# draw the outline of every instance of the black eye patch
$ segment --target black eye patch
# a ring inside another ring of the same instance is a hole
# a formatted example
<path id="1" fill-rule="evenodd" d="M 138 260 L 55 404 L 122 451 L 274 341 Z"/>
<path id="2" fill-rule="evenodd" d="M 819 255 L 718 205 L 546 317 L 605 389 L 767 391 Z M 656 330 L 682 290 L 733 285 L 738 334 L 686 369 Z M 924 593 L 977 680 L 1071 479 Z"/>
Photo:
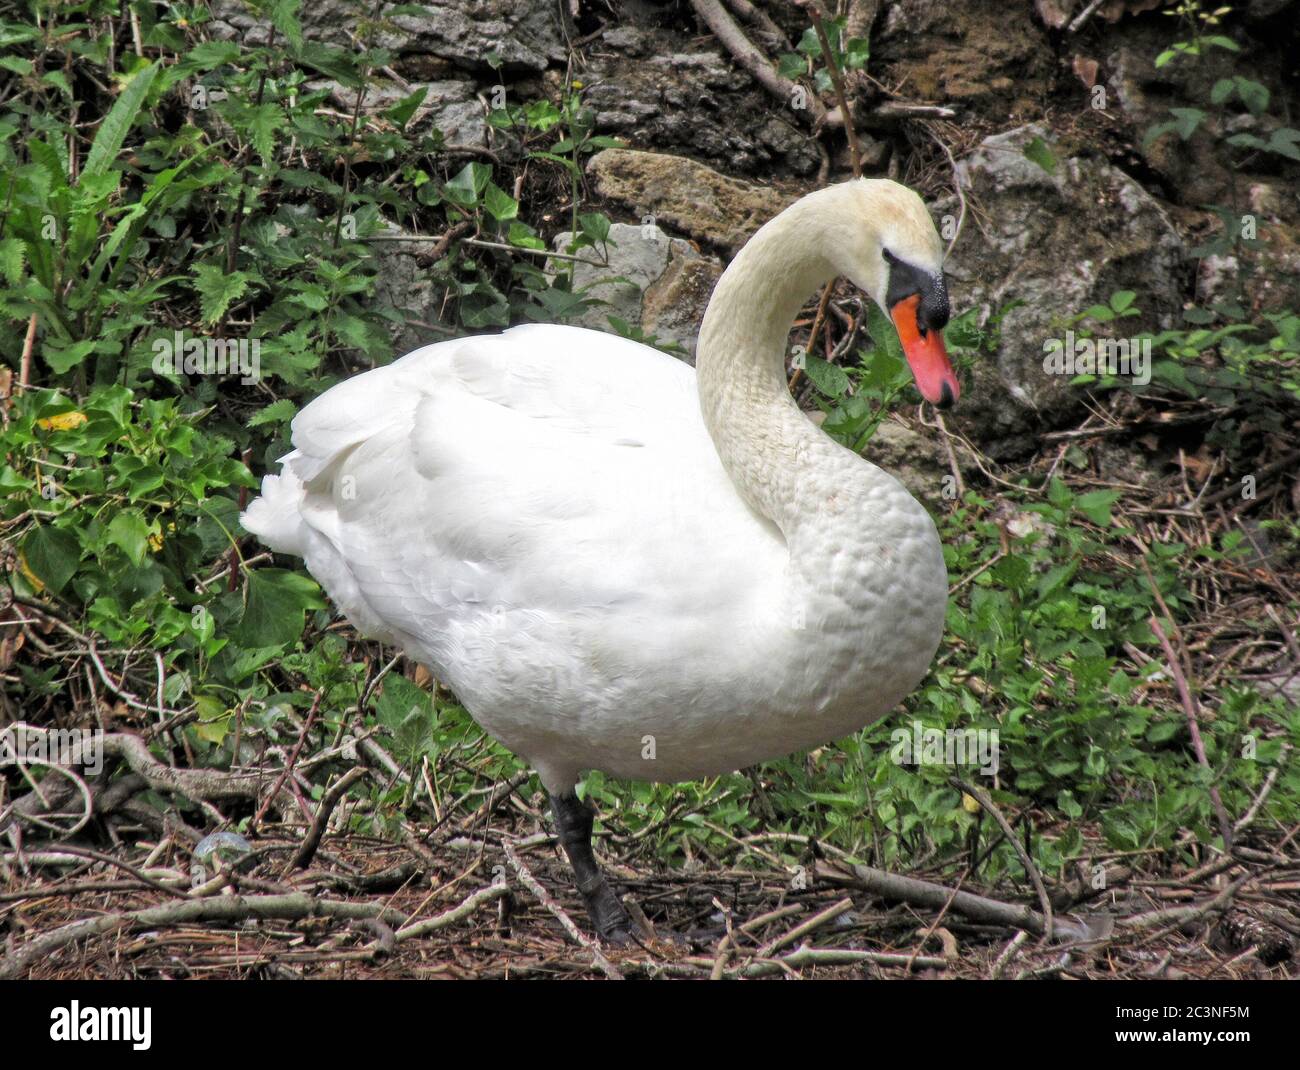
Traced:
<path id="1" fill-rule="evenodd" d="M 902 260 L 887 250 L 882 250 L 884 258 L 889 265 L 889 278 L 886 296 L 886 301 L 891 310 L 898 302 L 918 293 L 921 299 L 917 311 L 918 326 L 926 331 L 933 329 L 941 330 L 948 322 L 950 310 L 946 284 L 942 273 L 932 274 Z"/>

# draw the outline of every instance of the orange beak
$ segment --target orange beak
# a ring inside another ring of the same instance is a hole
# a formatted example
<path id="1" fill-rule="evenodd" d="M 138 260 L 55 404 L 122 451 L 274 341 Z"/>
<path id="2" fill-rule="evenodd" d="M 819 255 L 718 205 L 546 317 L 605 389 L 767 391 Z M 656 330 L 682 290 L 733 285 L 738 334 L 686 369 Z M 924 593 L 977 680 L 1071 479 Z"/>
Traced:
<path id="1" fill-rule="evenodd" d="M 960 388 L 947 354 L 941 331 L 932 330 L 922 333 L 917 320 L 917 311 L 920 301 L 920 294 L 914 294 L 895 304 L 890 312 L 917 386 L 924 398 L 940 408 L 946 408 L 957 400 L 960 394 Z"/>

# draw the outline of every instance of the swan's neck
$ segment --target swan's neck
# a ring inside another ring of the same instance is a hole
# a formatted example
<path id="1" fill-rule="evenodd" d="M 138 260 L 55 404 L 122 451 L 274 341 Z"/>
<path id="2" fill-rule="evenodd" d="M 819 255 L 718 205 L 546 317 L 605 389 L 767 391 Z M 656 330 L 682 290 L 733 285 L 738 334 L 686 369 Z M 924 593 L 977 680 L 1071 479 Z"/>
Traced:
<path id="1" fill-rule="evenodd" d="M 851 224 L 861 229 L 864 220 L 837 218 L 837 210 L 847 211 L 832 194 L 843 187 L 833 187 L 799 201 L 760 229 L 728 267 L 715 289 L 703 321 L 697 351 L 697 374 L 703 417 L 721 459 L 741 497 L 780 528 L 789 543 L 796 543 L 801 529 L 827 519 L 827 511 L 841 513 L 880 481 L 899 487 L 893 479 L 830 439 L 802 413 L 786 386 L 785 358 L 789 329 L 802 304 L 818 288 L 836 276 L 843 231 Z"/>

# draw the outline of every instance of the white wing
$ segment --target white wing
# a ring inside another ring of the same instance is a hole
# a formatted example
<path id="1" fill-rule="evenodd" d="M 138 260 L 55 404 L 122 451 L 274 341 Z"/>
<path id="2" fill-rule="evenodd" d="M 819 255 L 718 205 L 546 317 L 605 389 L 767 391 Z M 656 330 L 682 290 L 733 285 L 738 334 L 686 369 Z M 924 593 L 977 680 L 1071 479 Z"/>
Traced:
<path id="1" fill-rule="evenodd" d="M 547 324 L 426 346 L 390 365 L 343 382 L 306 407 L 293 422 L 294 448 L 245 514 L 244 525 L 277 550 L 298 554 L 344 612 L 366 634 L 400 644 L 450 686 L 485 727 L 542 768 L 548 741 L 617 736 L 619 747 L 641 712 L 689 702 L 693 686 L 725 684 L 731 661 L 739 687 L 748 669 L 731 653 L 782 583 L 787 551 L 778 530 L 743 504 L 722 467 L 700 416 L 694 369 L 654 349 L 599 332 Z"/>

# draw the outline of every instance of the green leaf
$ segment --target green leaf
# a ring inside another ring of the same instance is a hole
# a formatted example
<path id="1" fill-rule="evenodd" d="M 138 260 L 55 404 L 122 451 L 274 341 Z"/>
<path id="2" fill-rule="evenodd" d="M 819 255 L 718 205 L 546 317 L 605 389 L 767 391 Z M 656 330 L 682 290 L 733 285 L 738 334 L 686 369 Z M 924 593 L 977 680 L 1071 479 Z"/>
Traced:
<path id="1" fill-rule="evenodd" d="M 96 344 L 95 340 L 83 340 L 72 344 L 62 349 L 56 348 L 48 341 L 44 344 L 42 351 L 45 361 L 56 374 L 62 375 L 83 362 L 95 348 Z"/>
<path id="2" fill-rule="evenodd" d="M 0 274 L 10 286 L 18 286 L 23 274 L 23 269 L 26 257 L 25 243 L 15 237 L 8 237 L 0 240 Z"/>
<path id="3" fill-rule="evenodd" d="M 254 147 L 263 164 L 270 163 L 274 154 L 274 134 L 285 126 L 286 120 L 285 113 L 278 104 L 264 103 L 248 110 L 248 126 Z"/>
<path id="4" fill-rule="evenodd" d="M 406 125 L 424 102 L 428 92 L 428 86 L 418 88 L 396 104 L 386 110 L 383 114 L 401 128 L 405 129 Z"/>
<path id="5" fill-rule="evenodd" d="M 1058 160 L 1051 149 L 1041 137 L 1036 137 L 1024 148 L 1024 154 L 1027 159 L 1036 164 L 1049 175 L 1054 174 L 1058 164 Z"/>
<path id="6" fill-rule="evenodd" d="M 27 536 L 22 545 L 22 553 L 28 567 L 50 591 L 58 594 L 75 572 L 80 559 L 81 549 L 78 539 L 70 531 L 45 525 L 38 525 Z"/>
<path id="7" fill-rule="evenodd" d="M 178 66 L 179 72 L 187 74 L 210 70 L 217 67 L 233 63 L 239 58 L 240 52 L 239 44 L 229 41 L 206 41 L 197 44 L 187 52 Z"/>
<path id="8" fill-rule="evenodd" d="M 847 373 L 840 367 L 816 356 L 808 356 L 805 361 L 804 372 L 822 394 L 832 397 L 839 397 L 847 391 L 850 383 Z"/>
<path id="9" fill-rule="evenodd" d="M 1124 313 L 1133 303 L 1136 297 L 1135 291 L 1118 291 L 1111 296 L 1109 304 L 1111 308 L 1117 313 Z"/>
<path id="10" fill-rule="evenodd" d="M 1223 104 L 1232 94 L 1235 87 L 1233 78 L 1225 78 L 1217 81 L 1212 88 L 1210 98 L 1212 104 L 1219 105 Z"/>
<path id="11" fill-rule="evenodd" d="M 1077 497 L 1074 502 L 1075 508 L 1086 516 L 1095 524 L 1101 527 L 1108 527 L 1111 523 L 1111 513 L 1110 508 L 1120 496 L 1120 492 L 1112 490 L 1104 490 L 1090 492 Z"/>
<path id="12" fill-rule="evenodd" d="M 1273 132 L 1266 147 L 1268 151 L 1284 156 L 1290 159 L 1300 161 L 1300 147 L 1297 147 L 1300 142 L 1300 131 L 1290 128 L 1280 128 Z"/>
<path id="13" fill-rule="evenodd" d="M 246 647 L 288 646 L 296 642 L 302 632 L 306 610 L 324 608 L 317 584 L 302 574 L 280 569 L 260 569 L 247 575 L 247 597 L 244 612 L 236 630 L 237 642 Z"/>
<path id="14" fill-rule="evenodd" d="M 1181 139 L 1186 141 L 1193 135 L 1206 115 L 1204 111 L 1194 108 L 1173 108 L 1169 110 L 1175 117 L 1173 127 L 1178 133 Z"/>
<path id="15" fill-rule="evenodd" d="M 415 710 L 432 723 L 434 711 L 431 695 L 404 677 L 396 674 L 389 674 L 384 680 L 381 691 L 375 702 L 376 717 L 381 724 L 391 729 L 399 728 Z"/>
<path id="16" fill-rule="evenodd" d="M 156 61 L 137 72 L 123 91 L 101 124 L 81 172 L 81 180 L 105 173 L 116 159 L 128 133 L 138 115 L 159 68 Z"/>
<path id="17" fill-rule="evenodd" d="M 58 89 L 69 100 L 75 99 L 73 90 L 64 72 L 60 70 L 54 70 L 44 74 L 41 79 L 42 83 L 50 85 Z"/>
<path id="18" fill-rule="evenodd" d="M 137 568 L 143 564 L 148 550 L 149 528 L 142 514 L 135 510 L 126 510 L 117 514 L 109 524 L 107 530 L 107 537 L 110 544 L 118 546 Z"/>
<path id="19" fill-rule="evenodd" d="M 485 189 L 483 199 L 484 206 L 497 222 L 503 222 L 514 218 L 518 215 L 519 205 L 512 197 L 494 183 L 489 182 Z"/>
<path id="20" fill-rule="evenodd" d="M 475 206 L 491 178 L 492 167 L 472 160 L 444 185 L 443 191 L 448 200 L 461 207 L 468 208 Z"/>
<path id="21" fill-rule="evenodd" d="M 272 0 L 270 7 L 270 15 L 272 23 L 286 38 L 295 54 L 301 51 L 303 44 L 303 33 L 298 13 L 301 0 Z"/>
<path id="22" fill-rule="evenodd" d="M 223 265 L 209 262 L 196 264 L 194 268 L 195 286 L 201 298 L 204 323 L 214 324 L 223 316 L 231 304 L 245 293 L 253 276 L 241 271 L 227 273 Z"/>
<path id="23" fill-rule="evenodd" d="M 304 40 L 296 58 L 304 65 L 323 73 L 344 85 L 350 87 L 358 87 L 363 83 L 352 53 L 342 49 L 309 40 Z"/>
<path id="24" fill-rule="evenodd" d="M 608 240 L 611 223 L 607 216 L 599 212 L 579 213 L 578 221 L 583 232 L 595 241 L 602 243 Z"/>
<path id="25" fill-rule="evenodd" d="M 282 398 L 272 403 L 253 415 L 248 421 L 248 427 L 256 427 L 271 423 L 280 424 L 288 422 L 296 415 L 297 407 L 293 401 L 287 398 Z"/>
<path id="26" fill-rule="evenodd" d="M 1238 52 L 1241 50 L 1239 45 L 1230 38 L 1219 35 L 1213 35 L 1200 39 L 1206 44 L 1222 48 L 1229 51 Z"/>
<path id="27" fill-rule="evenodd" d="M 1270 100 L 1269 90 L 1261 83 L 1239 76 L 1235 76 L 1232 80 L 1239 96 L 1253 114 L 1258 115 L 1267 110 Z"/>

